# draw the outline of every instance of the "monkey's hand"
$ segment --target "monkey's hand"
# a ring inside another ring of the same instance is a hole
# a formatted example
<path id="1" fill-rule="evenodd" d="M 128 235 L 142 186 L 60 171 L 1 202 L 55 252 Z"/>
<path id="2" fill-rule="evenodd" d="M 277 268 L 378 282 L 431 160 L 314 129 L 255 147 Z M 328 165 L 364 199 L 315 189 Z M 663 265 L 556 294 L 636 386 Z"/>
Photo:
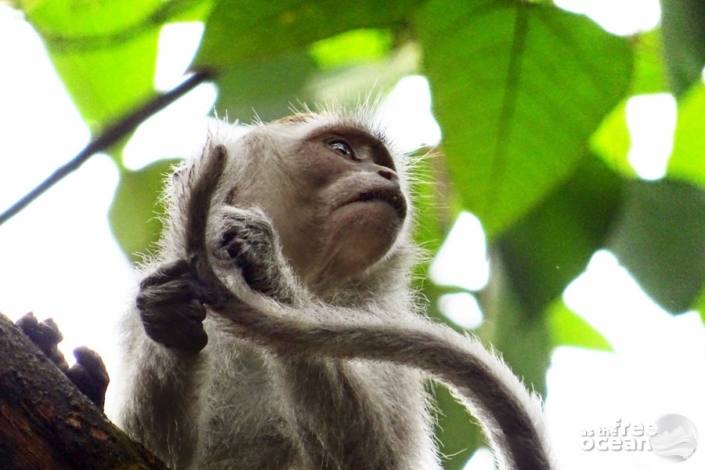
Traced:
<path id="1" fill-rule="evenodd" d="M 196 353 L 204 348 L 208 339 L 202 323 L 206 315 L 205 300 L 205 291 L 190 265 L 183 259 L 160 266 L 153 274 L 146 277 L 141 283 L 136 302 L 146 334 L 153 340 L 168 348 L 185 352 Z"/>
<path id="2" fill-rule="evenodd" d="M 244 280 L 251 289 L 284 304 L 290 304 L 294 302 L 295 282 L 288 266 L 282 254 L 273 226 L 265 214 L 259 209 L 244 209 L 229 207 L 223 210 L 218 245 L 214 251 L 217 259 L 222 262 L 234 265 L 240 272 Z"/>
<path id="3" fill-rule="evenodd" d="M 85 395 L 103 411 L 106 390 L 109 382 L 109 377 L 101 357 L 94 351 L 85 347 L 80 347 L 74 350 L 76 362 L 73 366 L 69 367 L 63 355 L 58 348 L 58 344 L 64 339 L 57 325 L 51 318 L 39 322 L 32 313 L 27 313 L 15 323 L 22 331 L 74 384 Z"/>

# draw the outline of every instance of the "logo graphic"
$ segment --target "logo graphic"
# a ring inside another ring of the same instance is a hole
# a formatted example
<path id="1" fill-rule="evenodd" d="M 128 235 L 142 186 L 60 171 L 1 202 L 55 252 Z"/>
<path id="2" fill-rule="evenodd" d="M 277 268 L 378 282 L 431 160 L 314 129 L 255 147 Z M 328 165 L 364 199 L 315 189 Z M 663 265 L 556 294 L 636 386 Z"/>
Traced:
<path id="1" fill-rule="evenodd" d="M 696 450 L 698 437 L 696 427 L 693 422 L 684 416 L 677 414 L 668 414 L 661 417 L 654 423 L 647 424 L 638 422 L 631 422 L 625 419 L 619 418 L 613 424 L 584 429 L 581 434 L 581 447 L 583 451 L 610 452 L 651 452 L 657 456 L 672 462 L 682 462 L 691 457 Z"/>
<path id="2" fill-rule="evenodd" d="M 661 457 L 674 462 L 681 462 L 691 457 L 697 447 L 697 431 L 695 425 L 687 418 L 681 415 L 675 414 L 668 414 L 658 419 L 656 423 L 657 432 L 650 437 L 650 442 L 653 453 Z"/>

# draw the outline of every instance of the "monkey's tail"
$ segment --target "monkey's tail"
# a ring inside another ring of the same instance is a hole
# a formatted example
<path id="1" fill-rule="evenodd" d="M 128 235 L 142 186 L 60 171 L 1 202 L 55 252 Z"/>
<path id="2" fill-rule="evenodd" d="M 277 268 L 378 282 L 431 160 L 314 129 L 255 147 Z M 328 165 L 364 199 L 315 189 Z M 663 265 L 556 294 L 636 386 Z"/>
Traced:
<path id="1" fill-rule="evenodd" d="M 268 309 L 249 308 L 238 300 L 218 307 L 218 312 L 231 320 L 237 328 L 237 335 L 276 349 L 285 354 L 305 354 L 343 358 L 358 358 L 388 361 L 421 369 L 448 385 L 481 424 L 503 470 L 556 470 L 545 436 L 540 400 L 526 388 L 501 359 L 484 348 L 477 339 L 461 335 L 447 327 L 421 319 L 402 327 L 377 322 L 350 324 L 339 322 L 320 324 L 314 321 L 288 316 L 285 312 L 275 313 Z"/>

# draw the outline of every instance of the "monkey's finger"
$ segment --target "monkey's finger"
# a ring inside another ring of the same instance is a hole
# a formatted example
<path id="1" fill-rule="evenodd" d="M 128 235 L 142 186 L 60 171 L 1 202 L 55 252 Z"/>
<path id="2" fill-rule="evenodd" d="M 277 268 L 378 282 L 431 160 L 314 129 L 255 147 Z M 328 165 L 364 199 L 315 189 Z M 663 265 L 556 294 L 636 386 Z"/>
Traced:
<path id="1" fill-rule="evenodd" d="M 187 352 L 196 353 L 203 349 L 206 345 L 208 340 L 207 335 L 200 321 L 182 317 L 182 321 L 176 321 L 165 324 L 161 321 L 150 321 L 153 319 L 148 317 L 143 317 L 143 323 L 145 331 L 150 338 L 168 348 Z"/>
<path id="2" fill-rule="evenodd" d="M 109 381 L 109 377 L 107 371 L 101 358 L 95 351 L 85 347 L 80 347 L 74 350 L 74 355 L 77 361 L 66 373 L 70 380 L 99 408 L 103 409 L 105 394 Z"/>
<path id="3" fill-rule="evenodd" d="M 236 259 L 242 254 L 243 250 L 242 241 L 238 238 L 232 238 L 229 243 L 223 246 L 224 249 L 227 253 L 230 259 Z"/>
<path id="4" fill-rule="evenodd" d="M 49 348 L 54 346 L 62 341 L 63 337 L 56 323 L 50 318 L 40 322 L 36 318 L 33 313 L 29 312 L 18 320 L 17 319 L 16 325 L 37 344 Z"/>
<path id="5" fill-rule="evenodd" d="M 161 284 L 148 287 L 141 290 L 136 299 L 136 304 L 139 309 L 162 307 L 181 304 L 188 304 L 195 300 L 200 303 L 205 302 L 206 296 L 205 290 L 198 281 L 190 279 L 177 279 Z"/>
<path id="6" fill-rule="evenodd" d="M 152 286 L 161 284 L 178 277 L 191 273 L 191 267 L 187 261 L 181 259 L 179 260 L 161 265 L 155 272 L 143 279 L 139 286 L 142 288 L 150 287 Z"/>

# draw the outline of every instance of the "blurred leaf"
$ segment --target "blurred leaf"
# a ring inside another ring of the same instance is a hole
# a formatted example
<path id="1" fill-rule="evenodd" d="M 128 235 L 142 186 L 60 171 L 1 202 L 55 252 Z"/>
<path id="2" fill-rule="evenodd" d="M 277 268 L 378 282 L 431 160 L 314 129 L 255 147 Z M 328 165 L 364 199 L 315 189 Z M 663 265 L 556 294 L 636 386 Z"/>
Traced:
<path id="1" fill-rule="evenodd" d="M 550 353 L 553 346 L 546 315 L 534 315 L 523 309 L 515 294 L 504 269 L 506 265 L 495 250 L 491 256 L 491 271 L 490 282 L 481 295 L 483 311 L 487 317 L 480 329 L 480 336 L 486 344 L 490 344 L 498 351 L 509 366 L 530 388 L 543 395 L 545 394 L 545 374 L 550 362 Z"/>
<path id="2" fill-rule="evenodd" d="M 433 393 L 439 411 L 435 428 L 435 433 L 440 445 L 439 451 L 443 457 L 442 461 L 444 470 L 460 470 L 464 468 L 467 461 L 475 450 L 484 444 L 485 440 L 479 427 L 468 414 L 464 407 L 458 403 L 443 385 L 436 384 Z"/>
<path id="3" fill-rule="evenodd" d="M 211 11 L 215 0 L 170 0 L 169 3 L 174 6 L 174 11 L 165 16 L 167 16 L 170 22 L 184 22 L 203 21 L 207 18 Z"/>
<path id="4" fill-rule="evenodd" d="M 444 144 L 452 177 L 462 195 L 466 208 L 479 216 L 490 237 L 506 228 L 535 204 L 553 187 L 571 173 L 580 157 L 584 154 L 586 141 L 607 112 L 615 106 L 627 91 L 631 75 L 632 55 L 627 41 L 610 35 L 586 18 L 563 12 L 556 8 L 524 2 L 496 1 L 456 2 L 448 0 L 434 0 L 427 3 L 416 17 L 416 26 L 424 51 L 425 68 L 430 79 L 435 111 L 444 133 Z"/>
<path id="5" fill-rule="evenodd" d="M 78 0 L 30 0 L 19 2 L 24 11 L 28 14 L 31 21 L 36 23 L 42 32 L 52 41 L 68 42 L 73 47 L 81 47 L 81 38 L 94 43 L 98 37 L 116 34 L 125 29 L 130 29 L 148 22 L 151 15 L 163 2 L 159 0 L 124 0 L 120 2 L 111 2 L 103 0 L 96 0 L 89 2 Z"/>
<path id="6" fill-rule="evenodd" d="M 256 113 L 258 117 L 265 121 L 288 114 L 291 104 L 296 105 L 298 100 L 305 102 L 309 96 L 302 89 L 316 69 L 315 63 L 307 51 L 301 50 L 256 62 L 250 62 L 239 64 L 220 76 L 218 82 L 219 93 L 215 107 L 219 114 L 247 121 Z"/>
<path id="7" fill-rule="evenodd" d="M 568 307 L 561 299 L 558 299 L 549 306 L 547 313 L 551 339 L 554 347 L 563 346 L 572 346 L 604 351 L 613 351 L 612 347 L 602 334 L 595 329 L 585 320 Z"/>
<path id="8" fill-rule="evenodd" d="M 410 10 L 420 0 L 395 0 L 383 3 L 371 0 L 363 0 L 347 3 L 342 7 L 339 1 L 327 0 L 308 2 L 302 0 L 270 1 L 221 0 L 216 3 L 206 25 L 206 30 L 200 50 L 195 61 L 196 67 L 213 67 L 222 70 L 252 59 L 260 60 L 277 55 L 283 52 L 298 49 L 311 43 L 353 29 L 383 27 L 402 23 Z"/>
<path id="9" fill-rule="evenodd" d="M 419 55 L 418 49 L 414 44 L 408 43 L 392 51 L 389 56 L 385 59 L 353 66 L 323 71 L 315 76 L 307 88 L 316 101 L 355 105 L 371 96 L 390 90 L 403 77 L 417 72 Z"/>
<path id="10" fill-rule="evenodd" d="M 633 181 L 630 186 L 623 211 L 609 247 L 649 295 L 664 308 L 672 312 L 681 312 L 690 309 L 705 284 L 705 210 L 705 192 L 684 182 L 666 181 L 653 182 Z"/>
<path id="11" fill-rule="evenodd" d="M 628 160 L 628 155 L 631 145 L 631 139 L 626 118 L 626 100 L 622 100 L 604 119 L 590 139 L 590 148 L 613 170 L 619 174 L 631 178 L 635 177 L 636 173 Z M 660 35 L 655 31 L 633 37 L 635 61 L 633 78 L 630 91 L 632 95 L 663 92 L 667 90 Z"/>
<path id="12" fill-rule="evenodd" d="M 156 61 L 158 30 L 149 22 L 150 14 L 163 3 L 159 0 L 127 0 L 116 2 L 101 0 L 88 2 L 76 0 L 41 0 L 25 3 L 27 16 L 41 33 L 48 47 L 50 56 L 70 93 L 87 123 L 94 129 L 116 118 L 153 93 L 153 79 Z M 136 29 L 133 35 L 119 34 L 124 29 Z M 145 28 L 134 28 L 143 23 Z"/>
<path id="13" fill-rule="evenodd" d="M 583 271 L 593 253 L 604 245 L 621 202 L 623 182 L 621 178 L 607 168 L 601 160 L 590 155 L 583 158 L 574 174 L 499 239 L 498 245 L 511 287 L 522 307 L 528 314 L 536 316 L 542 314 L 550 302 L 559 297 L 567 285 Z"/>
<path id="14" fill-rule="evenodd" d="M 680 95 L 688 89 L 691 84 L 699 80 L 705 63 L 705 3 L 701 0 L 661 0 L 662 13 L 661 17 L 663 46 L 669 81 L 672 89 L 676 95 Z"/>
<path id="15" fill-rule="evenodd" d="M 590 139 L 590 144 L 591 148 L 608 166 L 612 170 L 624 176 L 631 177 L 637 175 L 628 160 L 628 155 L 631 145 L 631 138 L 627 124 L 626 117 L 626 101 L 623 101 L 610 112 Z"/>
<path id="16" fill-rule="evenodd" d="M 703 289 L 695 303 L 694 308 L 698 311 L 703 322 L 705 323 L 705 289 Z"/>
<path id="17" fill-rule="evenodd" d="M 372 61 L 383 60 L 389 53 L 392 46 L 392 33 L 386 30 L 361 29 L 346 32 L 336 36 L 316 42 L 311 47 L 311 52 L 317 63 L 323 69 L 331 69 L 356 65 Z"/>
<path id="18" fill-rule="evenodd" d="M 414 176 L 411 189 L 413 195 L 414 219 L 414 238 L 418 246 L 424 249 L 429 258 L 433 257 L 439 249 L 453 222 L 458 212 L 450 207 L 457 196 L 452 190 L 447 182 L 443 158 L 439 153 L 432 151 L 426 155 L 419 157 L 411 157 L 416 159 L 413 171 Z"/>
<path id="19" fill-rule="evenodd" d="M 687 94 L 683 95 L 679 101 L 678 108 L 677 125 L 674 137 L 674 145 L 672 155 L 669 162 L 668 171 L 669 176 L 690 181 L 705 188 L 705 118 L 705 85 L 698 83 Z"/>
<path id="20" fill-rule="evenodd" d="M 109 211 L 110 222 L 113 233 L 121 248 L 133 262 L 141 261 L 141 256 L 158 241 L 162 226 L 160 219 L 162 209 L 158 201 L 162 189 L 164 178 L 178 160 L 160 160 L 138 171 L 124 170 L 121 174 L 121 178 Z"/>
<path id="21" fill-rule="evenodd" d="M 635 60 L 634 71 L 634 76 L 631 87 L 631 94 L 637 94 L 656 93 L 668 91 L 661 36 L 658 31 L 649 31 L 651 32 L 641 34 L 633 38 Z"/>

